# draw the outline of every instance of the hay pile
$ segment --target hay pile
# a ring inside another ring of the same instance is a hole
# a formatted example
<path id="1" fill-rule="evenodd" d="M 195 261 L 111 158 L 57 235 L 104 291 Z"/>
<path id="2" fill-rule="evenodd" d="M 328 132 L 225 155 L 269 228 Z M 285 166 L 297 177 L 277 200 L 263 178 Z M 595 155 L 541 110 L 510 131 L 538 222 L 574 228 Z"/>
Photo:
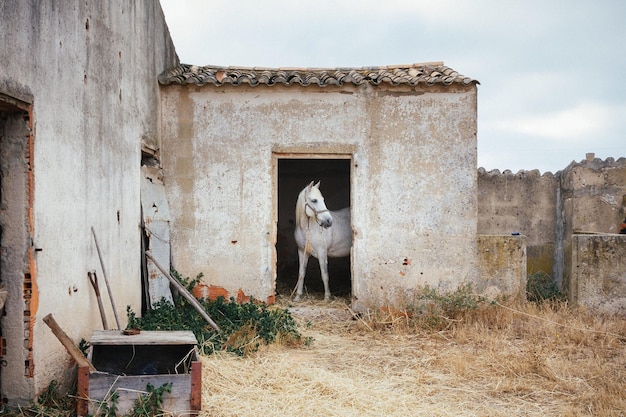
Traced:
<path id="1" fill-rule="evenodd" d="M 539 307 L 531 303 L 519 306 L 487 306 L 474 312 L 443 331 L 428 331 L 413 326 L 408 318 L 396 315 L 387 317 L 376 316 L 353 320 L 345 302 L 335 301 L 329 306 L 309 301 L 291 309 L 305 335 L 315 338 L 310 347 L 267 346 L 243 359 L 229 354 L 217 354 L 203 357 L 203 416 L 534 416 L 620 416 L 626 408 L 626 319 L 593 316 L 561 306 Z"/>

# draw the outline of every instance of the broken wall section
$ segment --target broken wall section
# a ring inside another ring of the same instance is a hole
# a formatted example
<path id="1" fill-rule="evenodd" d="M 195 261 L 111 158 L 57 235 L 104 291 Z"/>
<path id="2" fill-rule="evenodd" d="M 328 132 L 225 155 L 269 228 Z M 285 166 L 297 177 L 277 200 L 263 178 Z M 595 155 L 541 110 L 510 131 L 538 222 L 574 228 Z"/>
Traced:
<path id="1" fill-rule="evenodd" d="M 4 293 L 6 305 L 3 301 L 0 318 L 0 390 L 3 402 L 10 397 L 33 391 L 32 378 L 33 367 L 31 329 L 31 316 L 37 305 L 36 292 L 32 285 L 30 262 L 31 256 L 30 248 L 29 193 L 30 130 L 28 113 L 14 110 L 8 111 L 0 111 L 0 288 Z"/>
<path id="2" fill-rule="evenodd" d="M 615 313 L 622 314 L 626 313 L 626 235 L 573 235 L 572 240 L 572 270 L 570 292 L 570 300 L 576 305 L 585 307 L 593 311 L 605 313 Z"/>
<path id="3" fill-rule="evenodd" d="M 577 280 L 569 278 L 575 276 L 580 277 L 580 272 L 575 271 L 576 265 L 572 263 L 573 253 L 576 249 L 573 238 L 577 234 L 619 234 L 619 226 L 626 215 L 626 158 L 600 160 L 592 154 L 588 154 L 586 159 L 580 162 L 573 162 L 562 172 L 561 177 L 562 210 L 564 227 L 563 238 L 564 261 L 563 282 L 563 290 L 574 297 L 576 293 Z"/>
<path id="4" fill-rule="evenodd" d="M 553 275 L 556 267 L 557 237 L 557 212 L 559 180 L 559 172 L 555 175 L 550 172 L 540 175 L 538 170 L 528 171 L 521 171 L 515 174 L 508 170 L 501 173 L 497 170 L 487 171 L 481 167 L 478 171 L 478 234 L 483 235 L 509 235 L 516 233 L 526 236 L 528 266 L 527 264 L 527 274 L 542 273 Z"/>
<path id="5" fill-rule="evenodd" d="M 575 241 L 577 234 L 612 235 L 619 233 L 619 228 L 626 216 L 626 158 L 600 160 L 590 153 L 581 162 L 573 162 L 562 171 L 540 175 L 538 171 L 522 171 L 518 173 L 478 170 L 478 234 L 508 234 L 519 232 L 527 237 L 527 274 L 548 273 L 572 302 L 581 295 L 579 288 L 581 279 L 585 280 L 592 269 L 577 270 Z M 611 263 L 597 262 L 593 274 L 610 274 L 612 269 Z"/>
<path id="6" fill-rule="evenodd" d="M 501 296 L 525 299 L 527 254 L 526 249 L 526 237 L 522 235 L 478 235 L 478 273 L 477 288 L 478 292 L 491 299 L 495 299 Z"/>

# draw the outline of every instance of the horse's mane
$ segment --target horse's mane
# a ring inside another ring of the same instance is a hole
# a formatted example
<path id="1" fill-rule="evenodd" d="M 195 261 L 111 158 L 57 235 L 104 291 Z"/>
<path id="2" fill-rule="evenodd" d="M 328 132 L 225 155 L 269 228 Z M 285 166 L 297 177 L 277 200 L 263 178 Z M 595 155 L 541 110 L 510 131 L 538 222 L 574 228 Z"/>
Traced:
<path id="1" fill-rule="evenodd" d="M 296 224 L 300 225 L 302 221 L 306 222 L 307 218 L 305 211 L 304 204 L 305 187 L 299 194 L 296 204 Z"/>

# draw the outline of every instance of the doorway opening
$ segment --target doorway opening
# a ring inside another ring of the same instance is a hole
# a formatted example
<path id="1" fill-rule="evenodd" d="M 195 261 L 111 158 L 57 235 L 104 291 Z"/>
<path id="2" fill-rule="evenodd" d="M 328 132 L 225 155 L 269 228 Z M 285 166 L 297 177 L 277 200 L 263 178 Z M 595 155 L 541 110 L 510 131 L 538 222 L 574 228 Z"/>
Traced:
<path id="1" fill-rule="evenodd" d="M 278 295 L 289 296 L 297 283 L 299 262 L 296 242 L 294 238 L 295 222 L 295 207 L 297 198 L 301 190 L 312 181 L 321 181 L 320 190 L 324 196 L 327 208 L 332 211 L 350 206 L 351 162 L 349 156 L 331 159 L 326 155 L 319 156 L 303 155 L 301 156 L 278 158 L 277 188 L 278 192 L 277 205 L 278 215 L 276 245 L 277 262 L 276 269 L 276 291 Z M 333 296 L 350 298 L 352 290 L 351 267 L 351 260 L 349 256 L 342 258 L 328 258 L 328 265 L 330 290 Z M 324 298 L 324 288 L 317 259 L 311 256 L 308 263 L 305 281 L 305 294 L 319 298 Z"/>
<path id="2" fill-rule="evenodd" d="M 0 346 L 0 408 L 6 404 L 11 405 L 14 399 L 25 398 L 30 389 L 34 372 L 34 364 L 32 354 L 32 331 L 34 312 L 30 310 L 36 308 L 36 293 L 35 278 L 31 273 L 31 263 L 33 259 L 31 240 L 32 232 L 32 217 L 31 213 L 33 180 L 32 160 L 33 145 L 31 109 L 29 104 L 0 93 L 0 254 Z"/>

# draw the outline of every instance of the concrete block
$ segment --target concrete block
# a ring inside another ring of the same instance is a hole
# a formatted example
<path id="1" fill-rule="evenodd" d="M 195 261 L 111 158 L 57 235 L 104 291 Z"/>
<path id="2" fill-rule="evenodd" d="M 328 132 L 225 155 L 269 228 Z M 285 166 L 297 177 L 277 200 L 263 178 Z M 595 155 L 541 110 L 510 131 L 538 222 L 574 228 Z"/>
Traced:
<path id="1" fill-rule="evenodd" d="M 583 306 L 590 310 L 605 313 L 626 313 L 626 235 L 606 234 L 596 234 L 590 235 L 574 234 L 572 238 L 572 278 L 570 284 L 570 300 L 574 305 Z"/>
<path id="2" fill-rule="evenodd" d="M 527 261 L 526 248 L 526 237 L 522 235 L 478 235 L 477 239 L 478 261 L 478 275 L 476 289 L 488 298 L 494 298 L 498 296 L 519 297 L 524 299 L 526 284 L 526 265 Z"/>

